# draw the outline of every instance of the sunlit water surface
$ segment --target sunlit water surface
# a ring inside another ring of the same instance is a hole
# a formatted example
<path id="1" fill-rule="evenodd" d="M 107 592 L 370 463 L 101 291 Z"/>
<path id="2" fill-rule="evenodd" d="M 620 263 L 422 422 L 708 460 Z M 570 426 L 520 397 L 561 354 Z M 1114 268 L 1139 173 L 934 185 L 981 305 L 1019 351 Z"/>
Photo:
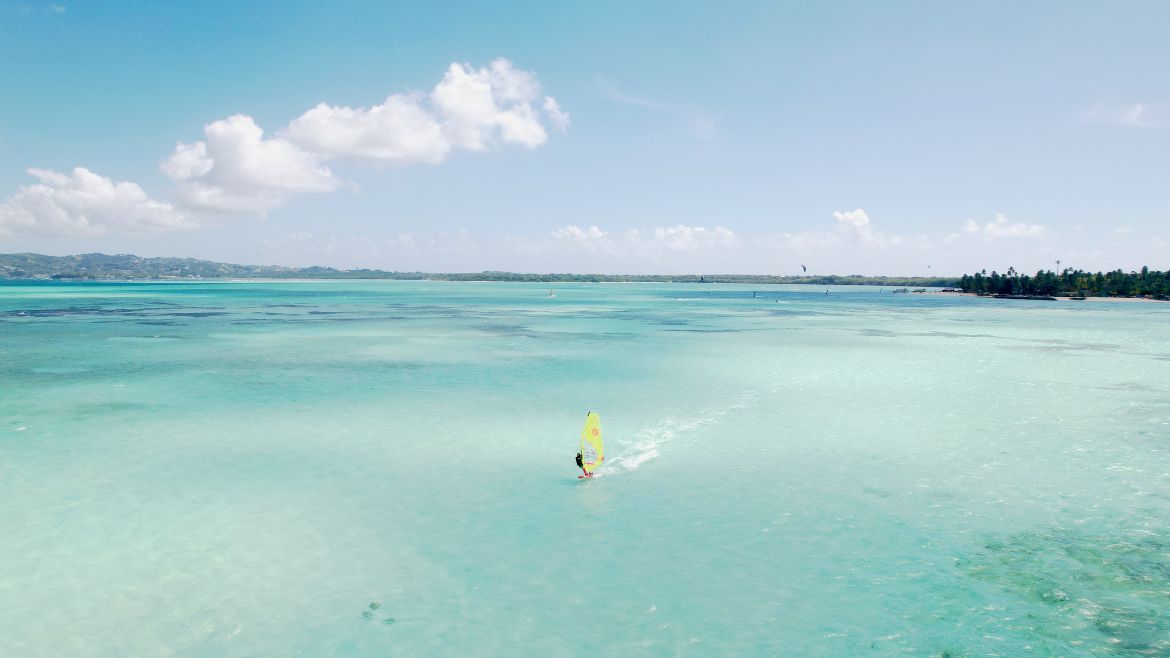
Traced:
<path id="1" fill-rule="evenodd" d="M 346 281 L 0 284 L 0 655 L 29 657 L 498 655 L 1057 656 L 1170 656 L 1170 305 L 1157 303 L 1019 302 L 853 288 L 655 284 L 522 284 Z M 584 413 L 600 412 L 609 456 L 599 478 L 578 482 L 573 458 Z"/>

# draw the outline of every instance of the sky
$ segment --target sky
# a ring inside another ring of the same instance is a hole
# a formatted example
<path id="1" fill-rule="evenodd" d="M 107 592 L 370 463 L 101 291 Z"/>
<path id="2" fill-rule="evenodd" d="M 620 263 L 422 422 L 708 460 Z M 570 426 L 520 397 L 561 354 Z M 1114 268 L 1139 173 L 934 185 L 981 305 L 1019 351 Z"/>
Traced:
<path id="1" fill-rule="evenodd" d="M 1170 268 L 1170 3 L 1162 2 L 521 2 L 0 2 L 0 253 L 126 253 L 243 263 L 440 272 L 498 270 L 530 272 L 811 274 L 952 275 L 984 270 Z"/>

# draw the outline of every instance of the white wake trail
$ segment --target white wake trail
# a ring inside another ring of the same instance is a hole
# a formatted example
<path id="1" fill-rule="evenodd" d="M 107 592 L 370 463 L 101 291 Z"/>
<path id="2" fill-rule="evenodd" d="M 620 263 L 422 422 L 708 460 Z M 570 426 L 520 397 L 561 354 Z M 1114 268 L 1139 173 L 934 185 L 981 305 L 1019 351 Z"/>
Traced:
<path id="1" fill-rule="evenodd" d="M 659 447 L 698 428 L 716 423 L 726 415 L 732 412 L 750 407 L 758 400 L 759 394 L 755 391 L 748 391 L 736 397 L 732 403 L 725 407 L 713 409 L 704 409 L 694 416 L 681 418 L 669 417 L 652 426 L 644 428 L 635 433 L 631 444 L 623 446 L 622 451 L 615 457 L 606 460 L 605 465 L 596 473 L 597 477 L 627 473 L 635 470 L 645 463 L 659 456 Z"/>

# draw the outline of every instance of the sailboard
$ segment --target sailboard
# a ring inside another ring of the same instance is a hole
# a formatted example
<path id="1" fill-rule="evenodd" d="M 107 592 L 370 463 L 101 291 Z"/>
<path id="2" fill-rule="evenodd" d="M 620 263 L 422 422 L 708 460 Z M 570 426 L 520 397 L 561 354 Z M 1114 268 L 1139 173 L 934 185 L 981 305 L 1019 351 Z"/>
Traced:
<path id="1" fill-rule="evenodd" d="M 581 478 L 591 477 L 604 460 L 604 449 L 599 417 L 597 413 L 588 412 L 582 432 L 580 443 L 580 450 L 582 458 L 582 467 L 586 474 L 578 477 Z"/>

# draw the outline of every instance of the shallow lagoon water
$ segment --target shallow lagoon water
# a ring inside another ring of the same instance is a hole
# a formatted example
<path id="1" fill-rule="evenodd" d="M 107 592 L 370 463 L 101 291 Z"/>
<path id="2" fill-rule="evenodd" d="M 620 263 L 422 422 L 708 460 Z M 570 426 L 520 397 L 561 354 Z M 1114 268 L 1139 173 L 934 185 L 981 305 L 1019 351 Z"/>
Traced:
<path id="1" fill-rule="evenodd" d="M 845 288 L 660 284 L 527 284 L 345 281 L 343 282 L 0 283 L 0 656 L 742 655 L 1170 656 L 1170 304 L 1006 301 Z M 594 481 L 578 482 L 572 457 L 587 410 L 601 413 L 609 462 Z"/>

